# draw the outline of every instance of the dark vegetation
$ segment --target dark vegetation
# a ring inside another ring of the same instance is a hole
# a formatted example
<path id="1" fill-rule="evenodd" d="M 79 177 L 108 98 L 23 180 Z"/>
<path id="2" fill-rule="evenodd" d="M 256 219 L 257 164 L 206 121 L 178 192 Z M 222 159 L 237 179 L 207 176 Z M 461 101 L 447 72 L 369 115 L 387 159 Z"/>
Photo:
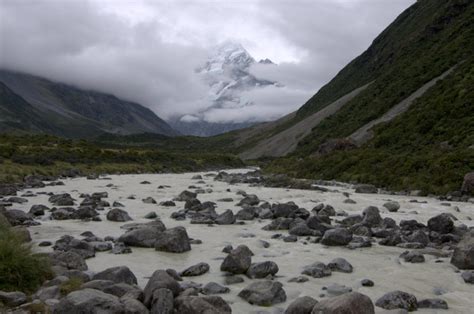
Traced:
<path id="1" fill-rule="evenodd" d="M 22 291 L 28 293 L 32 293 L 46 280 L 52 278 L 52 272 L 50 267 L 49 260 L 46 256 L 33 253 L 30 246 L 22 241 L 21 237 L 11 228 L 0 221 L 0 290 L 7 291 Z"/>
<path id="2" fill-rule="evenodd" d="M 60 175 L 63 171 L 73 168 L 80 170 L 84 174 L 99 173 L 145 173 L 198 171 L 202 170 L 244 166 L 242 161 L 233 155 L 207 150 L 194 150 L 190 148 L 181 150 L 178 144 L 173 145 L 165 138 L 161 146 L 142 143 L 140 144 L 138 136 L 130 138 L 125 136 L 120 143 L 120 137 L 114 137 L 113 141 L 108 142 L 66 139 L 48 135 L 23 135 L 1 134 L 0 139 L 0 182 L 10 182 L 21 181 L 24 176 L 32 174 L 53 175 Z M 145 135 L 143 141 L 149 136 Z M 185 138 L 182 143 L 186 143 Z"/>
<path id="3" fill-rule="evenodd" d="M 331 179 L 370 183 L 391 189 L 400 190 L 420 189 L 427 193 L 442 194 L 459 189 L 465 174 L 474 168 L 474 58 L 469 58 L 445 79 L 432 88 L 414 103 L 408 111 L 389 122 L 376 126 L 374 138 L 362 147 L 347 151 L 337 151 L 327 155 L 318 157 L 304 156 L 304 150 L 300 150 L 294 156 L 280 159 L 267 163 L 266 170 L 279 173 L 290 173 L 297 177 Z"/>

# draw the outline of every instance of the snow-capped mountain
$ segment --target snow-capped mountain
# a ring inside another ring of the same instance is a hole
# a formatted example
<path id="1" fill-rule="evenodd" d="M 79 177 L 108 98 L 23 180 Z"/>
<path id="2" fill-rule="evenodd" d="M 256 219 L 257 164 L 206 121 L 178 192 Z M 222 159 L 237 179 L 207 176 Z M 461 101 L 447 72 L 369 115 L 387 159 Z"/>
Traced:
<path id="1" fill-rule="evenodd" d="M 227 41 L 216 48 L 205 64 L 196 70 L 196 75 L 199 75 L 209 87 L 209 91 L 207 97 L 204 101 L 209 104 L 205 109 L 195 114 L 178 117 L 169 121 L 169 122 L 175 129 L 184 134 L 202 136 L 210 136 L 240 128 L 249 126 L 258 121 L 245 121 L 237 123 L 233 122 L 209 122 L 213 111 L 225 108 L 242 108 L 254 104 L 247 99 L 243 99 L 240 94 L 244 91 L 248 91 L 270 85 L 278 85 L 278 83 L 267 80 L 258 79 L 249 72 L 251 66 L 257 62 L 247 51 L 241 44 L 229 41 Z M 265 59 L 258 62 L 259 63 L 270 66 L 276 66 L 271 60 Z"/>

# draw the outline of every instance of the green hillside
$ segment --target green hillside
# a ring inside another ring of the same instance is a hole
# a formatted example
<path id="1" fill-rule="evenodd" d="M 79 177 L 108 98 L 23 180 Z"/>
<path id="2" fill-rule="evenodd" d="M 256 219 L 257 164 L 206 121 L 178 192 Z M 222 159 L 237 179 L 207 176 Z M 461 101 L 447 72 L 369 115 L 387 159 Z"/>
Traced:
<path id="1" fill-rule="evenodd" d="M 296 151 L 286 158 L 276 160 L 267 166 L 267 170 L 289 173 L 299 177 L 333 179 L 371 183 L 393 189 L 421 189 L 427 192 L 444 193 L 459 189 L 464 173 L 474 170 L 474 68 L 473 64 L 474 38 L 474 2 L 466 0 L 424 0 L 416 3 L 404 12 L 383 32 L 377 37 L 367 51 L 350 63 L 299 110 L 295 120 L 301 119 L 319 110 L 348 92 L 369 82 L 373 82 L 369 87 L 353 99 L 335 114 L 324 120 L 312 130 L 311 134 L 299 142 Z M 376 126 L 374 138 L 359 148 L 346 151 L 336 151 L 316 158 L 315 153 L 321 145 L 332 139 L 345 138 L 369 122 L 381 116 L 424 84 L 454 66 L 458 65 L 454 71 L 413 103 L 409 110 L 389 122 Z"/>

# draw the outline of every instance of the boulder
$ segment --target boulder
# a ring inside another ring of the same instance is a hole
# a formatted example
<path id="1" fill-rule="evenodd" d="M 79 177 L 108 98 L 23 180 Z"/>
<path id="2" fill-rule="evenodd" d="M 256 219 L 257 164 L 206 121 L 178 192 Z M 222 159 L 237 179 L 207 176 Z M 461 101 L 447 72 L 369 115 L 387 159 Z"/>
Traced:
<path id="1" fill-rule="evenodd" d="M 183 227 L 175 227 L 162 232 L 158 234 L 156 241 L 154 246 L 156 251 L 162 251 L 176 253 L 181 253 L 186 252 L 191 250 L 189 238 L 185 228 Z"/>
<path id="2" fill-rule="evenodd" d="M 311 314 L 312 310 L 314 307 L 318 302 L 318 301 L 311 297 L 307 296 L 303 296 L 296 299 L 289 305 L 284 314 Z"/>
<path id="3" fill-rule="evenodd" d="M 334 258 L 328 265 L 328 267 L 332 270 L 330 271 L 335 271 L 347 273 L 352 273 L 353 269 L 353 267 L 346 259 L 342 258 Z"/>
<path id="4" fill-rule="evenodd" d="M 70 206 L 74 205 L 74 200 L 71 196 L 71 195 L 67 193 L 62 193 L 64 194 L 59 194 L 50 196 L 48 200 L 53 204 L 57 206 Z"/>
<path id="5" fill-rule="evenodd" d="M 251 264 L 246 273 L 246 275 L 250 278 L 265 278 L 270 275 L 270 276 L 274 276 L 279 270 L 278 266 L 275 262 L 271 261 L 264 261 L 266 262 L 255 263 Z"/>
<path id="6" fill-rule="evenodd" d="M 155 227 L 145 227 L 132 230 L 126 232 L 126 233 L 119 237 L 118 242 L 121 242 L 128 246 L 143 247 L 154 247 L 156 241 L 158 237 L 162 232 L 161 230 Z"/>
<path id="7" fill-rule="evenodd" d="M 466 271 L 462 273 L 461 276 L 465 283 L 474 284 L 474 271 Z"/>
<path id="8" fill-rule="evenodd" d="M 185 296 L 181 297 L 181 296 L 175 300 L 175 307 L 176 313 L 185 314 L 231 314 L 232 310 L 225 300 L 218 296 Z"/>
<path id="9" fill-rule="evenodd" d="M 415 296 L 411 294 L 405 292 L 399 291 L 393 291 L 385 294 L 376 301 L 375 305 L 382 308 L 387 310 L 400 309 L 404 309 L 408 311 L 412 311 L 417 310 L 417 300 Z"/>
<path id="10" fill-rule="evenodd" d="M 89 206 L 80 206 L 71 216 L 71 218 L 76 219 L 82 219 L 80 220 L 87 219 L 92 219 L 95 217 L 99 216 L 99 214 L 93 207 Z"/>
<path id="11" fill-rule="evenodd" d="M 117 222 L 124 222 L 132 220 L 132 219 L 125 210 L 120 209 L 118 208 L 114 208 L 108 212 L 106 216 L 107 220 Z"/>
<path id="12" fill-rule="evenodd" d="M 164 288 L 160 288 L 155 290 L 152 297 L 151 306 L 151 313 L 162 314 L 174 314 L 174 298 L 173 293 L 170 289 Z"/>
<path id="13" fill-rule="evenodd" d="M 273 204 L 271 208 L 273 212 L 274 218 L 283 217 L 287 218 L 292 215 L 292 213 L 298 209 L 297 205 L 293 203 L 285 203 L 281 204 Z"/>
<path id="14" fill-rule="evenodd" d="M 378 208 L 374 206 L 369 206 L 363 210 L 362 217 L 363 217 L 362 224 L 369 227 L 376 227 L 381 225 L 383 221 Z"/>
<path id="15" fill-rule="evenodd" d="M 44 205 L 40 204 L 36 205 L 34 205 L 30 208 L 29 213 L 30 214 L 31 214 L 34 216 L 41 216 L 45 214 L 45 211 L 49 211 L 50 209 L 50 208 Z"/>
<path id="16" fill-rule="evenodd" d="M 236 218 L 233 213 L 232 210 L 228 209 L 223 212 L 223 213 L 219 215 L 215 218 L 215 222 L 220 225 L 225 225 L 234 224 L 236 220 Z"/>
<path id="17" fill-rule="evenodd" d="M 383 206 L 390 212 L 397 212 L 400 208 L 400 204 L 396 201 L 390 201 L 383 204 Z"/>
<path id="18" fill-rule="evenodd" d="M 326 292 L 331 296 L 336 296 L 351 292 L 352 292 L 352 288 L 344 285 L 341 285 L 336 283 L 328 286 L 327 287 Z"/>
<path id="19" fill-rule="evenodd" d="M 111 252 L 111 253 L 116 254 L 127 254 L 132 253 L 132 249 L 121 242 L 118 242 L 114 244 L 112 249 Z"/>
<path id="20" fill-rule="evenodd" d="M 251 259 L 252 253 L 248 247 L 244 245 L 241 245 L 231 251 L 230 252 L 223 261 L 220 267 L 220 270 L 223 271 L 235 274 L 243 274 L 247 271 L 251 264 Z"/>
<path id="21" fill-rule="evenodd" d="M 220 285 L 214 282 L 209 282 L 201 289 L 201 293 L 205 295 L 223 294 L 226 293 L 230 292 L 230 289 L 226 287 Z"/>
<path id="22" fill-rule="evenodd" d="M 374 314 L 375 312 L 374 306 L 370 298 L 363 294 L 356 292 L 352 292 L 344 294 L 338 296 L 323 300 L 315 305 L 311 313 L 314 314 L 326 313 L 337 314 L 358 314 L 362 313 L 367 314 Z"/>
<path id="23" fill-rule="evenodd" d="M 184 270 L 180 273 L 180 276 L 186 277 L 187 276 L 199 276 L 204 274 L 208 272 L 210 268 L 209 264 L 205 263 L 202 262 L 195 265 L 191 266 Z"/>
<path id="24" fill-rule="evenodd" d="M 110 280 L 116 283 L 137 284 L 137 279 L 131 270 L 126 266 L 118 266 L 116 267 L 112 267 L 105 270 L 94 275 L 92 279 L 95 280 L 99 279 L 102 280 Z"/>
<path id="25" fill-rule="evenodd" d="M 414 251 L 408 252 L 410 251 L 406 251 L 400 255 L 400 258 L 403 258 L 405 262 L 412 263 L 421 263 L 425 262 L 425 260 L 424 255 L 418 252 Z"/>
<path id="26" fill-rule="evenodd" d="M 61 251 L 55 251 L 49 254 L 51 262 L 53 266 L 59 266 L 66 269 L 75 270 L 79 270 L 84 271 L 88 269 L 87 265 L 84 258 L 76 252 L 70 251 L 65 252 Z"/>
<path id="27" fill-rule="evenodd" d="M 189 200 L 194 199 L 198 196 L 197 195 L 196 193 L 185 190 L 186 191 L 181 192 L 177 198 L 176 199 L 177 201 L 181 201 L 185 202 Z"/>
<path id="28" fill-rule="evenodd" d="M 118 297 L 108 294 L 98 290 L 86 288 L 88 289 L 78 290 L 70 293 L 60 301 L 58 304 L 54 306 L 52 314 L 72 313 L 126 313 Z"/>
<path id="29" fill-rule="evenodd" d="M 316 262 L 312 264 L 305 266 L 302 272 L 303 275 L 307 275 L 312 277 L 315 278 L 319 278 L 326 277 L 331 275 L 331 270 L 328 266 L 321 262 Z"/>
<path id="30" fill-rule="evenodd" d="M 286 301 L 286 294 L 281 283 L 275 281 L 266 280 L 254 282 L 241 291 L 239 292 L 238 296 L 245 300 L 249 303 L 253 305 L 266 306 L 271 306 L 275 304 L 281 303 Z"/>
<path id="31" fill-rule="evenodd" d="M 126 295 L 120 298 L 121 305 L 122 304 L 125 311 L 125 314 L 148 314 L 149 312 L 147 308 L 139 301 L 138 300 L 128 296 L 129 295 Z"/>
<path id="32" fill-rule="evenodd" d="M 425 299 L 418 301 L 418 308 L 441 309 L 448 309 L 448 305 L 446 301 L 441 299 L 433 298 L 431 299 Z"/>
<path id="33" fill-rule="evenodd" d="M 241 220 L 252 220 L 258 216 L 256 209 L 253 207 L 246 207 L 240 210 L 239 210 L 235 216 L 236 219 Z"/>
<path id="34" fill-rule="evenodd" d="M 13 209 L 9 210 L 6 210 L 3 214 L 12 226 L 25 225 L 33 225 L 38 224 L 33 220 L 32 216 L 28 214 L 21 210 Z"/>
<path id="35" fill-rule="evenodd" d="M 18 306 L 27 302 L 27 297 L 24 293 L 19 291 L 11 292 L 0 291 L 0 303 L 2 303 L 7 307 L 14 307 Z"/>
<path id="36" fill-rule="evenodd" d="M 352 239 L 352 233 L 346 229 L 342 228 L 337 228 L 335 229 L 327 230 L 324 234 L 323 238 L 321 239 L 321 243 L 325 245 L 332 246 L 340 246 L 347 245 Z"/>
<path id="37" fill-rule="evenodd" d="M 52 209 L 51 218 L 55 220 L 61 220 L 74 219 L 75 217 L 75 209 L 70 207 L 65 207 L 67 208 L 58 208 L 60 209 L 54 208 Z"/>
<path id="38" fill-rule="evenodd" d="M 443 213 L 429 219 L 427 224 L 429 229 L 433 231 L 437 232 L 441 234 L 446 234 L 451 232 L 454 228 L 454 224 L 452 219 L 450 215 L 446 213 Z"/>
<path id="39" fill-rule="evenodd" d="M 95 250 L 93 246 L 89 242 L 82 240 L 77 239 L 69 235 L 63 235 L 60 239 L 56 241 L 53 247 L 54 250 L 67 252 L 68 251 L 72 251 L 80 255 L 85 259 L 90 258 L 95 256 Z"/>
<path id="40" fill-rule="evenodd" d="M 355 193 L 376 194 L 378 191 L 378 190 L 374 185 L 368 184 L 359 184 L 361 185 L 357 185 L 355 189 Z"/>
<path id="41" fill-rule="evenodd" d="M 155 204 L 157 203 L 155 199 L 151 197 L 147 197 L 147 198 L 142 199 L 142 202 L 146 204 Z"/>
<path id="42" fill-rule="evenodd" d="M 156 270 L 152 275 L 144 289 L 144 304 L 148 307 L 150 307 L 154 298 L 154 293 L 158 290 L 163 288 L 168 289 L 172 292 L 173 296 L 177 296 L 181 290 L 179 283 L 171 276 L 164 270 Z"/>
<path id="43" fill-rule="evenodd" d="M 465 175 L 464 178 L 461 190 L 463 193 L 470 194 L 474 194 L 474 172 L 470 172 Z"/>
<path id="44" fill-rule="evenodd" d="M 237 203 L 237 206 L 244 206 L 242 207 L 249 206 L 255 206 L 259 204 L 260 200 L 257 196 L 252 194 L 250 195 L 247 194 L 244 198 Z"/>
<path id="45" fill-rule="evenodd" d="M 451 263 L 460 269 L 474 269 L 474 231 L 472 230 L 466 233 L 458 244 L 454 250 L 451 260 Z"/>

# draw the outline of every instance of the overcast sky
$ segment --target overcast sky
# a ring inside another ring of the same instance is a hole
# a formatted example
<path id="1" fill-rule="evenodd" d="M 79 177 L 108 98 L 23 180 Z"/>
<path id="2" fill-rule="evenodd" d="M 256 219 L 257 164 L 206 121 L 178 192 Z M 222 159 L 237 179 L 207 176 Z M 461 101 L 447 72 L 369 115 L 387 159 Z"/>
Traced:
<path id="1" fill-rule="evenodd" d="M 275 118 L 298 108 L 347 63 L 366 49 L 375 37 L 415 0 L 154 0 L 0 0 L 0 67 L 34 74 L 81 87 L 115 94 L 120 97 L 140 103 L 150 108 L 163 118 L 198 112 L 208 105 L 202 101 L 208 89 L 194 71 L 196 67 L 202 65 L 215 45 L 226 40 L 239 41 L 255 59 L 268 58 L 279 64 L 271 69 L 256 67 L 251 70 L 259 77 L 276 80 L 286 87 L 264 89 L 243 95 L 256 104 L 246 110 L 222 112 L 213 119 L 243 121 L 250 119 L 264 120 Z"/>

